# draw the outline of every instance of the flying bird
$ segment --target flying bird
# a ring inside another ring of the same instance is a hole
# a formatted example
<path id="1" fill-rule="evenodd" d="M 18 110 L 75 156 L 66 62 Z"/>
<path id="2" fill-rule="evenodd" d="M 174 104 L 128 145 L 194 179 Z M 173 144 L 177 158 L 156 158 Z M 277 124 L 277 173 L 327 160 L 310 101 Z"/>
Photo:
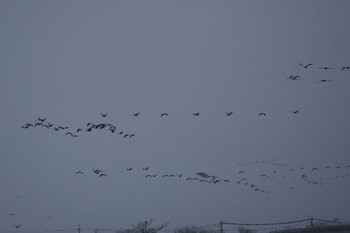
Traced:
<path id="1" fill-rule="evenodd" d="M 299 108 L 298 110 L 291 111 L 292 113 L 297 114 L 299 112 Z"/>
<path id="2" fill-rule="evenodd" d="M 14 227 L 18 229 L 18 228 L 22 226 L 20 225 L 13 225 Z"/>
<path id="3" fill-rule="evenodd" d="M 104 173 L 100 174 L 99 173 L 99 177 L 108 176 Z"/>
<path id="4" fill-rule="evenodd" d="M 109 113 L 100 113 L 102 117 L 106 117 L 108 114 Z"/>
<path id="5" fill-rule="evenodd" d="M 132 168 L 128 168 L 125 170 L 130 171 L 132 170 Z"/>
<path id="6" fill-rule="evenodd" d="M 314 64 L 312 63 L 308 63 L 310 64 L 305 65 L 301 63 L 298 64 L 302 66 L 306 69 L 310 66 Z"/>
<path id="7" fill-rule="evenodd" d="M 260 115 L 258 116 L 266 116 L 266 113 L 262 112 L 258 114 Z"/>
<path id="8" fill-rule="evenodd" d="M 77 130 L 77 134 L 78 133 L 83 130 L 80 128 L 78 128 Z"/>
<path id="9" fill-rule="evenodd" d="M 296 76 L 292 75 L 287 78 L 288 79 L 295 80 L 299 80 L 302 78 L 298 75 L 294 75 Z"/>
<path id="10" fill-rule="evenodd" d="M 321 83 L 332 82 L 332 80 L 324 79 L 321 80 L 315 83 Z"/>
<path id="11" fill-rule="evenodd" d="M 134 115 L 135 117 L 139 115 L 141 113 L 139 112 L 135 113 L 133 113 L 133 117 Z"/>
<path id="12" fill-rule="evenodd" d="M 349 70 L 350 68 L 350 66 L 345 66 L 341 68 L 341 70 L 345 70 L 345 69 Z"/>
<path id="13" fill-rule="evenodd" d="M 239 174 L 244 173 L 244 171 L 242 170 L 238 172 Z"/>
<path id="14" fill-rule="evenodd" d="M 323 66 L 325 67 L 317 67 L 317 69 L 325 69 L 323 70 L 335 69 L 333 67 L 329 67 Z"/>
<path id="15" fill-rule="evenodd" d="M 163 113 L 160 115 L 161 117 L 165 116 L 169 116 L 168 113 Z"/>
<path id="16" fill-rule="evenodd" d="M 80 171 L 78 171 L 74 174 L 84 174 L 84 172 Z"/>
<path id="17" fill-rule="evenodd" d="M 227 116 L 231 116 L 233 113 L 233 111 L 229 112 L 225 112 Z"/>
<path id="18" fill-rule="evenodd" d="M 194 116 L 199 116 L 201 114 L 197 112 L 198 113 L 193 113 Z"/>
<path id="19" fill-rule="evenodd" d="M 112 126 L 108 129 L 113 133 L 116 131 L 116 127 L 114 126 Z"/>
<path id="20" fill-rule="evenodd" d="M 146 167 L 141 170 L 149 170 L 150 167 Z"/>
<path id="21" fill-rule="evenodd" d="M 37 120 L 38 121 L 43 122 L 48 118 L 42 118 L 38 117 Z"/>
<path id="22" fill-rule="evenodd" d="M 26 129 L 30 127 L 33 127 L 33 124 L 29 123 L 27 123 L 27 124 L 21 127 L 22 128 L 26 128 Z"/>
<path id="23" fill-rule="evenodd" d="M 130 134 L 129 138 L 130 137 L 131 138 L 135 136 L 135 134 Z"/>
<path id="24" fill-rule="evenodd" d="M 92 169 L 95 174 L 98 174 L 103 171 L 99 169 Z"/>

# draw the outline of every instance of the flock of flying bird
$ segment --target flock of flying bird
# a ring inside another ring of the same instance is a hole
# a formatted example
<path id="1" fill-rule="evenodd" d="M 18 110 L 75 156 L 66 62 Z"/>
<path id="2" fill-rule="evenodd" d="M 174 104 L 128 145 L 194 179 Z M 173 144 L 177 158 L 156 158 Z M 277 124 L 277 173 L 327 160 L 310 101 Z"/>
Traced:
<path id="1" fill-rule="evenodd" d="M 275 180 L 283 180 L 285 184 L 287 179 L 294 180 L 299 180 L 307 184 L 314 185 L 323 185 L 325 182 L 337 179 L 346 178 L 350 178 L 350 165 L 345 165 L 317 167 L 307 167 L 303 166 L 295 167 L 288 166 L 287 164 L 278 163 L 273 160 L 264 161 L 256 161 L 248 163 L 242 163 L 238 164 L 238 169 L 232 173 L 232 177 L 221 178 L 217 175 L 202 171 L 195 172 L 190 175 L 187 175 L 183 172 L 162 174 L 154 171 L 151 167 L 135 168 L 131 167 L 125 168 L 125 171 L 136 175 L 140 175 L 144 177 L 144 179 L 164 179 L 175 178 L 187 182 L 194 182 L 210 184 L 227 184 L 232 183 L 236 185 L 241 185 L 248 188 L 253 191 L 261 193 L 272 193 L 271 189 L 265 187 L 264 183 Z M 100 177 L 108 176 L 101 169 L 97 168 L 98 169 L 92 169 L 92 172 Z M 257 172 L 259 167 L 255 167 L 260 165 L 260 168 L 265 168 L 265 171 Z M 76 175 L 82 175 L 85 173 L 79 170 L 80 171 L 75 172 Z M 289 190 L 293 190 L 296 188 L 289 185 Z M 252 166 L 255 166 L 252 170 L 247 169 Z"/>
<path id="2" fill-rule="evenodd" d="M 122 130 L 117 131 L 117 127 L 115 125 L 108 123 L 92 123 L 90 122 L 86 124 L 85 128 L 77 128 L 73 130 L 69 131 L 70 128 L 66 126 L 59 126 L 46 122 L 46 118 L 42 118 L 38 117 L 34 123 L 27 123 L 21 127 L 27 129 L 31 127 L 35 127 L 39 126 L 44 127 L 48 129 L 52 129 L 56 131 L 61 131 L 65 133 L 65 135 L 73 137 L 78 137 L 80 133 L 84 131 L 89 132 L 98 129 L 107 129 L 112 133 L 116 133 L 126 138 L 131 138 L 136 135 L 133 133 L 127 133 Z M 291 75 L 286 79 L 293 80 L 300 80 L 303 78 L 299 75 Z M 333 70 L 337 68 L 328 66 L 320 66 L 315 69 L 328 70 Z M 309 68 L 315 65 L 312 63 L 305 64 L 299 63 L 304 69 L 311 69 Z M 321 83 L 332 82 L 332 79 L 321 79 L 315 83 Z M 350 70 L 350 66 L 344 66 L 338 69 L 342 71 L 346 70 Z M 168 117 L 170 113 L 164 112 L 160 114 L 160 117 Z M 227 116 L 232 116 L 234 112 L 232 111 L 226 111 L 225 114 Z M 137 117 L 141 115 L 141 112 L 132 113 L 132 116 Z M 192 115 L 196 117 L 200 116 L 202 114 L 199 112 L 194 112 Z M 257 116 L 267 116 L 267 113 L 263 112 L 259 112 Z M 108 117 L 108 113 L 100 113 L 101 117 L 104 118 Z M 299 109 L 289 111 L 294 114 L 299 113 Z"/>
<path id="3" fill-rule="evenodd" d="M 336 69 L 336 68 L 328 66 L 321 66 L 316 68 L 316 69 L 323 70 L 332 70 Z M 293 80 L 301 80 L 301 76 L 299 75 L 291 75 L 286 79 Z M 313 66 L 315 65 L 312 63 L 304 64 L 300 63 L 298 64 L 304 68 L 304 69 L 308 69 Z M 321 83 L 332 82 L 332 80 L 328 79 L 322 79 L 316 82 L 317 83 Z M 338 68 L 342 71 L 346 70 L 350 70 L 350 66 L 344 66 L 340 68 Z"/>
<path id="4" fill-rule="evenodd" d="M 122 130 L 117 131 L 117 127 L 114 125 L 110 123 L 94 123 L 90 122 L 86 124 L 85 128 L 77 128 L 73 130 L 70 130 L 70 127 L 66 126 L 58 126 L 48 122 L 46 122 L 47 118 L 42 118 L 38 117 L 34 123 L 27 123 L 20 128 L 26 129 L 34 127 L 43 127 L 48 129 L 52 129 L 57 132 L 63 132 L 65 135 L 73 137 L 78 137 L 83 131 L 87 132 L 91 132 L 95 130 L 100 130 L 105 129 L 109 131 L 111 133 L 115 133 L 125 138 L 131 138 L 135 136 L 135 134 L 133 133 L 126 132 Z M 101 113 L 101 117 L 105 118 L 109 114 L 105 113 Z"/>
<path id="5" fill-rule="evenodd" d="M 42 118 L 38 117 L 34 122 L 29 122 L 21 126 L 22 129 L 27 129 L 31 128 L 42 127 L 47 129 L 51 129 L 57 132 L 63 132 L 66 136 L 70 136 L 75 138 L 80 136 L 82 132 L 92 132 L 93 130 L 97 130 L 106 129 L 111 133 L 115 133 L 126 138 L 131 138 L 135 136 L 135 133 L 126 132 L 123 130 L 117 130 L 117 126 L 110 123 L 94 123 L 90 122 L 86 124 L 85 129 L 84 127 L 76 128 L 72 130 L 70 127 L 66 126 L 57 125 L 47 122 L 47 118 Z M 225 115 L 228 117 L 233 115 L 233 111 L 225 112 Z M 170 115 L 165 112 L 161 114 L 160 113 L 160 117 L 166 117 Z M 266 112 L 260 112 L 257 116 L 267 116 Z M 137 117 L 142 113 L 138 112 L 136 113 L 132 113 L 133 117 Z M 292 110 L 289 112 L 296 114 L 301 110 L 297 109 L 296 110 Z M 197 117 L 202 113 L 196 112 L 191 115 Z M 105 117 L 109 114 L 105 113 L 100 113 L 102 117 Z"/>
<path id="6" fill-rule="evenodd" d="M 161 174 L 153 171 L 152 167 L 143 167 L 141 175 L 146 179 L 167 179 L 172 178 L 181 179 L 186 182 L 194 182 L 210 184 L 227 184 L 232 183 L 236 185 L 241 185 L 255 192 L 264 193 L 271 193 L 272 190 L 264 186 L 264 182 L 271 180 L 289 179 L 298 180 L 298 179 L 307 184 L 316 185 L 322 185 L 326 182 L 331 180 L 343 178 L 350 178 L 350 165 L 336 166 L 312 167 L 298 166 L 300 167 L 291 167 L 286 164 L 278 163 L 273 160 L 268 161 L 256 161 L 248 163 L 238 163 L 239 169 L 232 173 L 233 177 L 229 178 L 222 178 L 208 172 L 199 171 L 195 172 L 190 175 L 186 175 L 182 172 L 167 174 Z M 95 130 L 100 130 L 104 129 L 110 132 L 121 136 L 124 138 L 133 138 L 135 133 L 126 132 L 120 129 L 115 125 L 106 122 L 94 123 L 90 122 L 85 124 L 85 127 L 77 128 L 73 129 L 67 126 L 57 125 L 48 122 L 46 118 L 42 118 L 38 117 L 33 123 L 27 123 L 21 127 L 24 129 L 42 127 L 63 133 L 68 136 L 75 137 L 79 137 L 82 132 L 91 132 Z M 91 173 L 100 178 L 107 177 L 107 173 L 98 168 L 94 168 Z M 262 165 L 268 166 L 267 170 L 259 173 L 254 167 L 253 172 L 248 169 L 251 166 L 257 166 Z M 140 168 L 127 167 L 126 171 L 133 174 L 139 174 Z M 286 79 L 291 80 L 300 80 L 303 78 L 299 75 L 291 75 Z M 315 69 L 324 70 L 333 70 L 337 68 L 326 66 L 320 66 Z M 304 64 L 298 63 L 305 69 L 312 69 L 313 63 Z M 332 79 L 321 79 L 315 83 L 323 83 L 332 82 Z M 232 116 L 235 112 L 231 111 L 227 111 L 223 114 L 228 117 Z M 166 112 L 162 112 L 159 117 L 165 118 L 170 115 Z M 77 170 L 74 175 L 84 175 L 85 171 Z M 336 69 L 343 70 L 350 70 L 350 66 L 344 66 Z M 141 115 L 140 111 L 130 114 L 134 117 L 138 117 Z M 267 116 L 266 112 L 261 112 L 256 115 L 263 117 Z M 191 115 L 197 117 L 201 116 L 201 112 L 195 112 Z M 296 115 L 301 110 L 298 109 L 289 111 Z M 100 113 L 101 118 L 107 118 L 108 113 Z M 344 172 L 341 174 L 337 173 L 332 175 L 328 173 L 338 171 Z M 13 227 L 17 229 L 22 226 L 13 224 Z M 296 187 L 289 186 L 290 191 Z M 320 176 L 326 172 L 326 176 Z M 12 217 L 15 213 L 9 213 Z"/>

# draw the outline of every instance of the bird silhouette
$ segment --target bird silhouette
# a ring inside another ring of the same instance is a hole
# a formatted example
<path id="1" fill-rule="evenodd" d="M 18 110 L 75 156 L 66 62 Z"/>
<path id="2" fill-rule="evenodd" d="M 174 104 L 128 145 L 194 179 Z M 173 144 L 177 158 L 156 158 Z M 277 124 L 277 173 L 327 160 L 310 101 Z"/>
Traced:
<path id="1" fill-rule="evenodd" d="M 147 170 L 145 171 L 149 170 L 150 167 L 146 167 L 141 170 Z"/>
<path id="2" fill-rule="evenodd" d="M 332 80 L 324 79 L 321 80 L 315 83 L 321 83 L 332 82 Z"/>
<path id="3" fill-rule="evenodd" d="M 14 216 L 14 213 L 7 213 L 11 216 Z"/>
<path id="4" fill-rule="evenodd" d="M 92 169 L 95 174 L 98 174 L 103 171 L 99 169 Z"/>
<path id="5" fill-rule="evenodd" d="M 238 172 L 239 174 L 244 173 L 244 171 L 242 170 Z"/>
<path id="6" fill-rule="evenodd" d="M 258 114 L 260 115 L 258 116 L 266 116 L 266 113 L 262 112 Z"/>
<path id="7" fill-rule="evenodd" d="M 292 113 L 297 114 L 299 112 L 299 108 L 298 110 L 291 111 Z"/>
<path id="8" fill-rule="evenodd" d="M 325 69 L 323 70 L 335 69 L 333 67 L 329 67 L 323 66 L 325 67 L 317 67 L 317 69 Z"/>
<path id="9" fill-rule="evenodd" d="M 42 118 L 38 117 L 37 120 L 38 121 L 43 122 L 48 118 Z"/>
<path id="10" fill-rule="evenodd" d="M 229 112 L 225 112 L 225 113 L 227 116 L 231 116 L 233 113 L 233 111 Z"/>
<path id="11" fill-rule="evenodd" d="M 161 117 L 165 116 L 169 116 L 169 114 L 167 113 L 163 113 L 160 115 Z"/>
<path id="12" fill-rule="evenodd" d="M 84 172 L 80 171 L 78 171 L 74 174 L 84 174 Z"/>
<path id="13" fill-rule="evenodd" d="M 310 66 L 314 64 L 312 63 L 308 63 L 310 64 L 305 65 L 301 63 L 298 64 L 302 66 L 306 69 Z"/>
<path id="14" fill-rule="evenodd" d="M 107 174 L 103 173 L 98 175 L 100 176 L 99 177 L 107 176 Z"/>
<path id="15" fill-rule="evenodd" d="M 83 130 L 80 128 L 78 128 L 77 130 L 77 134 L 78 133 Z"/>
<path id="16" fill-rule="evenodd" d="M 341 68 L 341 70 L 345 70 L 345 69 L 349 70 L 350 68 L 350 66 L 345 66 Z"/>
<path id="17" fill-rule="evenodd" d="M 135 134 L 130 134 L 129 138 L 130 137 L 131 138 L 135 136 Z"/>
<path id="18" fill-rule="evenodd" d="M 287 78 L 288 79 L 295 80 L 299 80 L 302 78 L 298 75 L 294 75 L 296 76 L 292 75 Z"/>
<path id="19" fill-rule="evenodd" d="M 108 114 L 109 113 L 100 113 L 102 117 L 106 117 Z"/>
<path id="20" fill-rule="evenodd" d="M 136 112 L 138 113 L 133 113 L 133 116 L 136 116 L 134 117 L 139 116 L 140 112 Z"/>
<path id="21" fill-rule="evenodd" d="M 128 168 L 125 170 L 130 171 L 132 170 L 132 168 Z"/>
<path id="22" fill-rule="evenodd" d="M 26 129 L 30 127 L 33 127 L 33 124 L 29 123 L 27 123 L 27 124 L 21 127 L 21 128 L 25 128 Z"/>
<path id="23" fill-rule="evenodd" d="M 116 127 L 114 126 L 110 126 L 109 130 L 113 133 L 116 131 Z"/>
<path id="24" fill-rule="evenodd" d="M 201 114 L 197 112 L 198 113 L 193 113 L 194 116 L 199 116 Z"/>
<path id="25" fill-rule="evenodd" d="M 14 227 L 18 229 L 18 228 L 22 226 L 20 225 L 13 225 Z"/>

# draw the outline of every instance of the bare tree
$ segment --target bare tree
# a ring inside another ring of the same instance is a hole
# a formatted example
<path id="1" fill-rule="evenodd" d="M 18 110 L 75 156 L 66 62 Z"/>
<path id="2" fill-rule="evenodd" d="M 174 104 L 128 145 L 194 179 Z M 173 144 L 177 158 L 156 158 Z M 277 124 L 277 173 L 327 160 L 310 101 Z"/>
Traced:
<path id="1" fill-rule="evenodd" d="M 184 227 L 180 227 L 182 228 L 175 229 L 174 233 L 218 233 L 218 231 L 217 230 L 207 229 L 204 228 L 200 226 L 186 226 Z"/>
<path id="2" fill-rule="evenodd" d="M 258 232 L 254 229 L 251 229 L 243 227 L 239 227 L 238 230 L 239 233 L 255 233 Z"/>
<path id="3" fill-rule="evenodd" d="M 126 229 L 121 232 L 124 233 L 156 233 L 163 229 L 164 228 L 170 223 L 168 222 L 166 222 L 156 227 L 152 227 L 151 225 L 153 221 L 151 218 L 150 220 L 146 221 L 141 221 L 136 224 L 137 225 L 132 225 L 130 229 Z"/>

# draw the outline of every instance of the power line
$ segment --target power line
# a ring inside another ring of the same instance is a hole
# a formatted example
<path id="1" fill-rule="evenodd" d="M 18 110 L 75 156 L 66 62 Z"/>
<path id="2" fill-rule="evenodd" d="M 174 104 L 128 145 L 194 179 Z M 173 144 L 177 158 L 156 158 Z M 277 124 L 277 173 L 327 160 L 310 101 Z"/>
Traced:
<path id="1" fill-rule="evenodd" d="M 280 225 L 284 225 L 297 223 L 304 222 L 311 222 L 316 221 L 332 223 L 340 223 L 342 222 L 327 220 L 315 218 L 312 217 L 312 218 L 303 219 L 292 221 L 279 222 L 269 223 L 242 223 L 226 222 L 222 221 L 218 224 L 220 224 L 220 226 L 224 224 L 227 225 L 232 225 L 249 226 L 265 226 Z"/>

